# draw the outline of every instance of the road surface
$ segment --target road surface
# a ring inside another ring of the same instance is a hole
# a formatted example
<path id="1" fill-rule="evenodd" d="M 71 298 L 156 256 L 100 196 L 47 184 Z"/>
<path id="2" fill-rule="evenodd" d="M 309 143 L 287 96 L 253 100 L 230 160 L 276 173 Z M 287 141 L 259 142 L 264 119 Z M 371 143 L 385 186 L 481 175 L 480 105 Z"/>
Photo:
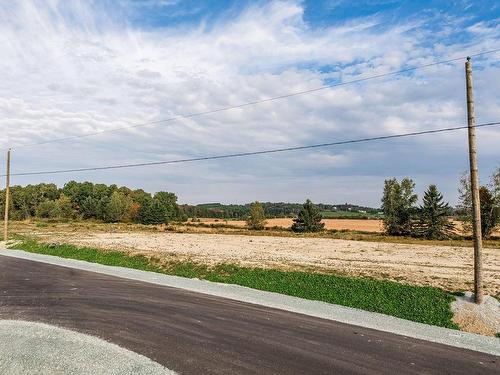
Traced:
<path id="1" fill-rule="evenodd" d="M 21 259 L 0 256 L 0 318 L 43 322 L 99 337 L 147 357 L 181 374 L 423 374 L 499 374 L 499 358 L 491 355 L 410 338 L 388 333 L 270 308 L 168 287 Z"/>

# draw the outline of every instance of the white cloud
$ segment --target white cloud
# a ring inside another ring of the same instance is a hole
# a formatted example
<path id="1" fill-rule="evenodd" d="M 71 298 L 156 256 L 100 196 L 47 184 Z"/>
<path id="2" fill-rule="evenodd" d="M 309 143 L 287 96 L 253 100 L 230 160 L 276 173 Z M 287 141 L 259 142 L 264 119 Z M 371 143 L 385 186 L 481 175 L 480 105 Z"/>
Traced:
<path id="1" fill-rule="evenodd" d="M 235 18 L 219 22 L 209 28 L 180 26 L 145 30 L 120 23 L 103 9 L 84 1 L 54 1 L 42 5 L 38 2 L 24 1 L 0 6 L 0 127 L 0 143 L 4 146 L 36 142 L 73 134 L 83 134 L 218 108 L 321 86 L 324 79 L 347 79 L 399 69 L 409 60 L 419 64 L 464 53 L 461 45 L 445 43 L 434 46 L 425 43 L 431 31 L 421 26 L 424 21 L 378 27 L 384 21 L 373 17 L 317 29 L 303 21 L 303 6 L 296 2 L 278 1 L 245 9 Z M 15 152 L 15 170 L 21 171 L 157 160 L 291 146 L 457 125 L 465 123 L 463 77 L 461 63 L 424 69 L 415 74 L 351 85 L 236 110 L 87 138 L 75 142 L 20 149 Z M 345 147 L 307 154 L 303 152 L 255 158 L 84 175 L 19 179 L 18 183 L 52 179 L 60 183 L 69 178 L 86 178 L 147 188 L 151 190 L 175 188 L 182 201 L 277 200 L 301 200 L 307 196 L 319 200 L 335 202 L 339 199 L 368 204 L 378 204 L 381 180 L 394 175 L 424 176 L 420 180 L 424 184 L 441 181 L 452 201 L 455 194 L 454 180 L 467 166 L 462 132 L 402 141 Z M 475 72 L 478 122 L 500 119 L 498 97 L 495 92 L 500 76 L 498 65 L 483 62 Z M 500 131 L 491 129 L 478 135 L 486 171 L 499 161 Z M 480 24 L 470 30 L 482 35 L 475 50 L 490 48 L 498 38 L 491 30 L 495 26 Z M 301 184 L 283 183 L 288 179 L 302 180 Z M 366 181 L 377 181 L 377 186 L 365 187 Z M 331 71 L 318 69 L 329 66 Z"/>

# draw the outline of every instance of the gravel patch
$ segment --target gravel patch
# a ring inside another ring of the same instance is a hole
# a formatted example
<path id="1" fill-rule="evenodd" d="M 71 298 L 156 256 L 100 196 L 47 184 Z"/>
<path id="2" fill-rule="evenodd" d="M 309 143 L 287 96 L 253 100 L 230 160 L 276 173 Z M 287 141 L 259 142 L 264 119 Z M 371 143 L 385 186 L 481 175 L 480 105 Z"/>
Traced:
<path id="1" fill-rule="evenodd" d="M 492 296 L 485 296 L 483 303 L 479 305 L 474 303 L 474 294 L 471 292 L 466 292 L 464 296 L 457 297 L 455 302 L 452 303 L 451 307 L 454 314 L 454 322 L 458 324 L 462 330 L 469 332 L 492 336 L 493 336 L 500 332 L 500 302 Z"/>
<path id="2" fill-rule="evenodd" d="M 95 337 L 40 323 L 9 320 L 0 320 L 0 374 L 18 375 L 65 374 L 79 375 L 88 374 L 126 375 L 166 375 L 175 373 L 169 370 L 145 357 Z"/>

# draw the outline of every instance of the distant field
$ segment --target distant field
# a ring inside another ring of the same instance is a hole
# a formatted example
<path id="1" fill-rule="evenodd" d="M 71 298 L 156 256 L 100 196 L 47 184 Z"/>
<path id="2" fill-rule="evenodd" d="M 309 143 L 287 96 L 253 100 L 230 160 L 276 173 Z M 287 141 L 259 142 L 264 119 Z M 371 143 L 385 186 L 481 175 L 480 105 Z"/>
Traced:
<path id="1" fill-rule="evenodd" d="M 364 219 L 381 219 L 381 215 L 371 213 L 367 213 L 348 211 L 322 211 L 321 214 L 324 218 L 341 218 Z"/>
<path id="2" fill-rule="evenodd" d="M 383 229 L 381 220 L 371 219 L 370 220 L 364 219 L 323 219 L 326 229 L 364 231 L 366 232 L 381 233 Z M 246 222 L 241 220 L 230 220 L 206 218 L 200 218 L 200 223 L 210 224 L 221 223 L 226 223 L 235 226 L 243 227 L 246 226 Z M 276 219 L 267 219 L 267 227 L 278 227 L 287 228 L 291 227 L 293 220 L 292 218 L 276 218 Z"/>
<path id="3" fill-rule="evenodd" d="M 325 225 L 325 229 L 330 230 L 344 230 L 364 232 L 379 233 L 383 233 L 383 221 L 380 219 L 341 219 L 327 218 L 322 220 Z M 242 227 L 246 227 L 246 222 L 242 220 L 231 220 L 207 218 L 200 218 L 198 223 L 207 224 L 227 224 L 233 226 Z M 293 218 L 277 218 L 273 219 L 267 219 L 266 227 L 271 228 L 275 227 L 290 228 L 293 222 Z M 463 234 L 462 229 L 462 223 L 458 221 L 454 220 L 452 221 L 455 225 L 455 230 L 457 234 Z M 497 228 L 492 234 L 496 236 L 500 236 L 500 228 Z"/>

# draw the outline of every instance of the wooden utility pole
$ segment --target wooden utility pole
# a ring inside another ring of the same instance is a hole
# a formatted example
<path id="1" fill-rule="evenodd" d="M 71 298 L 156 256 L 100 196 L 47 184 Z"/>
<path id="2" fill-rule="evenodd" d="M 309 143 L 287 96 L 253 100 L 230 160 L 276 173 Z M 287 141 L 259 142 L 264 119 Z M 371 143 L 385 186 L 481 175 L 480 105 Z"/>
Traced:
<path id="1" fill-rule="evenodd" d="M 9 219 L 10 197 L 10 168 L 11 150 L 9 149 L 7 153 L 6 179 L 5 205 L 4 220 L 4 241 L 8 241 L 8 225 Z"/>
<path id="2" fill-rule="evenodd" d="M 470 167 L 470 176 L 473 214 L 473 227 L 474 249 L 474 297 L 477 304 L 482 303 L 483 299 L 482 276 L 482 243 L 481 222 L 480 207 L 479 186 L 477 160 L 476 138 L 475 131 L 475 116 L 473 91 L 472 70 L 471 60 L 468 56 L 465 64 L 466 78 L 467 102 L 468 128 L 469 157 Z"/>

